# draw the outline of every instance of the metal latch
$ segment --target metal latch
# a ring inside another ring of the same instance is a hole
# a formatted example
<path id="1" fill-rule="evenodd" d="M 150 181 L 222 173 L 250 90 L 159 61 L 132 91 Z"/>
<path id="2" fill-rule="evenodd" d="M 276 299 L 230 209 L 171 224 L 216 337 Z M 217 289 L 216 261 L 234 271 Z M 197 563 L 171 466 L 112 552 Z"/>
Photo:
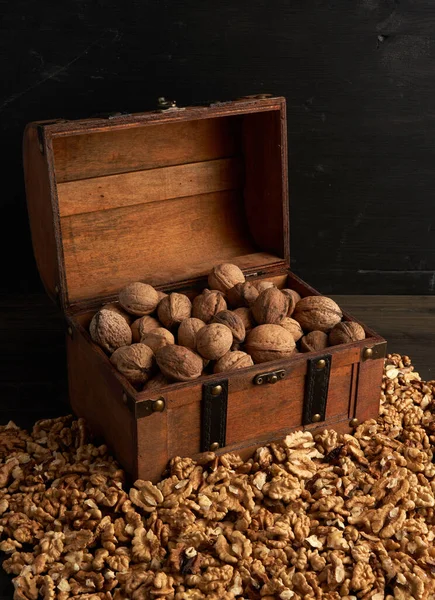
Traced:
<path id="1" fill-rule="evenodd" d="M 261 385 L 265 383 L 275 384 L 280 380 L 284 378 L 286 373 L 284 369 L 268 372 L 256 375 L 253 382 L 256 385 Z"/>

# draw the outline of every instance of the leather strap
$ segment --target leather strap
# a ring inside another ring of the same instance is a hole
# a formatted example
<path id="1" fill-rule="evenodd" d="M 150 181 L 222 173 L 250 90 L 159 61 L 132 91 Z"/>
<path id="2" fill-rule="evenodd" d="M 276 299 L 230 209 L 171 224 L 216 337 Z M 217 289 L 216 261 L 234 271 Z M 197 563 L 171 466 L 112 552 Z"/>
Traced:
<path id="1" fill-rule="evenodd" d="M 209 451 L 212 444 L 218 443 L 220 449 L 226 445 L 227 402 L 228 400 L 228 379 L 221 380 L 203 384 L 202 395 L 202 405 L 201 452 Z M 217 394 L 215 393 L 219 385 L 222 390 Z"/>
<path id="2" fill-rule="evenodd" d="M 312 423 L 321 422 L 325 420 L 328 391 L 331 365 L 331 355 L 328 354 L 307 360 L 307 371 L 305 389 L 305 394 L 303 416 L 303 425 L 307 425 Z M 324 364 L 323 368 L 318 367 Z"/>

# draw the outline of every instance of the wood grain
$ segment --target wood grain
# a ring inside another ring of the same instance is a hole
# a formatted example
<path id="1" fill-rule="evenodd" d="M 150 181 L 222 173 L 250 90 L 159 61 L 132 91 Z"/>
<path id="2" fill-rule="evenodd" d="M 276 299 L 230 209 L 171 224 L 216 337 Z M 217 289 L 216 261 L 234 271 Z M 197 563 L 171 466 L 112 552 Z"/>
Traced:
<path id="1" fill-rule="evenodd" d="M 65 266 L 69 302 L 112 294 L 131 281 L 142 280 L 155 285 L 182 280 L 208 273 L 216 263 L 255 253 L 256 249 L 251 240 L 246 225 L 240 192 L 227 191 L 149 204 L 136 206 L 132 206 L 100 212 L 69 216 L 61 219 Z M 273 256 L 268 262 L 275 262 L 279 259 Z M 244 265 L 242 258 L 238 263 Z"/>
<path id="2" fill-rule="evenodd" d="M 184 197 L 242 188 L 243 178 L 243 166 L 240 158 L 227 158 L 146 170 L 73 181 L 58 184 L 58 192 L 59 208 L 61 217 L 106 210 L 121 207 L 155 202 Z M 148 218 L 144 209 L 143 219 Z"/>
<path id="3" fill-rule="evenodd" d="M 232 156 L 240 151 L 240 122 L 238 117 L 225 118 L 196 120 L 134 127 L 118 130 L 111 130 L 108 122 L 108 131 L 56 137 L 53 142 L 57 183 L 165 166 L 197 162 Z"/>
<path id="4" fill-rule="evenodd" d="M 137 420 L 137 447 L 135 450 L 135 455 L 137 461 L 133 477 L 156 482 L 161 479 L 162 474 L 167 465 L 168 459 L 171 455 L 168 454 L 168 443 L 173 432 L 168 425 L 169 417 L 169 411 L 161 413 L 155 413 L 147 417 Z"/>

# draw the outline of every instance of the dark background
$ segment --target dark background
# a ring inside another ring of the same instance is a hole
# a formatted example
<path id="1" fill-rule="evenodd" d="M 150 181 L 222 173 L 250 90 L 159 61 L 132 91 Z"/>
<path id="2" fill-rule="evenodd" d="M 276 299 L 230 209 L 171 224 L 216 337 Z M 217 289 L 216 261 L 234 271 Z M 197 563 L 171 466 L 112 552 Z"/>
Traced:
<path id="1" fill-rule="evenodd" d="M 22 132 L 27 121 L 60 117 L 72 119 L 110 111 L 138 112 L 154 108 L 159 95 L 176 99 L 180 107 L 264 92 L 286 96 L 288 103 L 292 270 L 326 294 L 433 294 L 435 289 L 434 198 L 435 160 L 435 7 L 432 0 L 251 0 L 187 1 L 43 0 L 2 1 L 0 128 L 3 151 L 0 231 L 1 255 L 0 390 L 5 417 L 16 408 L 39 411 L 52 406 L 53 398 L 65 389 L 65 365 L 62 318 L 45 297 L 33 259 L 24 193 L 21 151 Z"/>

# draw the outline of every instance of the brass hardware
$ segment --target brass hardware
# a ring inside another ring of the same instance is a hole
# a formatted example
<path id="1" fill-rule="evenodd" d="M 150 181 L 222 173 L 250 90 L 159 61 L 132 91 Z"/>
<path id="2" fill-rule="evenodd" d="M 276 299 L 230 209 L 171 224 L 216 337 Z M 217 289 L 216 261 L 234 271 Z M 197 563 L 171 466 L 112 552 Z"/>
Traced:
<path id="1" fill-rule="evenodd" d="M 213 396 L 217 396 L 221 394 L 223 389 L 221 385 L 217 385 L 212 388 L 211 389 L 211 393 Z"/>
<path id="2" fill-rule="evenodd" d="M 363 362 L 367 360 L 373 360 L 377 359 L 384 358 L 386 354 L 387 343 L 385 341 L 373 344 L 371 347 L 366 346 L 362 349 L 361 354 L 361 359 Z"/>
<path id="3" fill-rule="evenodd" d="M 373 349 L 368 347 L 364 349 L 363 354 L 363 358 L 367 360 L 368 359 L 372 358 L 373 354 Z"/>
<path id="4" fill-rule="evenodd" d="M 177 107 L 176 102 L 175 100 L 168 100 L 164 97 L 159 97 L 158 100 L 158 109 L 160 112 L 184 110 L 184 108 Z"/>
<path id="5" fill-rule="evenodd" d="M 165 401 L 163 397 L 159 397 L 158 399 L 151 401 L 153 402 L 152 407 L 153 412 L 163 412 L 165 408 Z"/>
<path id="6" fill-rule="evenodd" d="M 321 415 L 317 413 L 312 416 L 311 421 L 314 423 L 320 422 L 321 420 Z"/>
<path id="7" fill-rule="evenodd" d="M 127 395 L 124 391 L 122 398 L 123 403 L 126 404 L 127 404 L 128 398 L 127 399 Z"/>
<path id="8" fill-rule="evenodd" d="M 220 447 L 218 442 L 215 442 L 210 445 L 210 451 L 216 451 Z"/>
<path id="9" fill-rule="evenodd" d="M 71 327 L 68 327 L 67 332 L 70 337 L 72 337 L 73 333 L 73 331 Z"/>
<path id="10" fill-rule="evenodd" d="M 351 426 L 349 427 L 356 428 L 359 424 L 359 420 L 355 417 L 351 419 L 349 425 Z"/>
<path id="11" fill-rule="evenodd" d="M 319 370 L 324 369 L 326 365 L 326 361 L 324 359 L 320 359 L 316 364 L 316 368 Z"/>
<path id="12" fill-rule="evenodd" d="M 54 289 L 56 294 L 59 294 L 59 286 L 56 285 Z"/>
<path id="13" fill-rule="evenodd" d="M 261 385 L 265 383 L 269 383 L 274 384 L 280 380 L 284 378 L 286 373 L 284 369 L 268 372 L 256 375 L 253 382 L 256 385 Z"/>

